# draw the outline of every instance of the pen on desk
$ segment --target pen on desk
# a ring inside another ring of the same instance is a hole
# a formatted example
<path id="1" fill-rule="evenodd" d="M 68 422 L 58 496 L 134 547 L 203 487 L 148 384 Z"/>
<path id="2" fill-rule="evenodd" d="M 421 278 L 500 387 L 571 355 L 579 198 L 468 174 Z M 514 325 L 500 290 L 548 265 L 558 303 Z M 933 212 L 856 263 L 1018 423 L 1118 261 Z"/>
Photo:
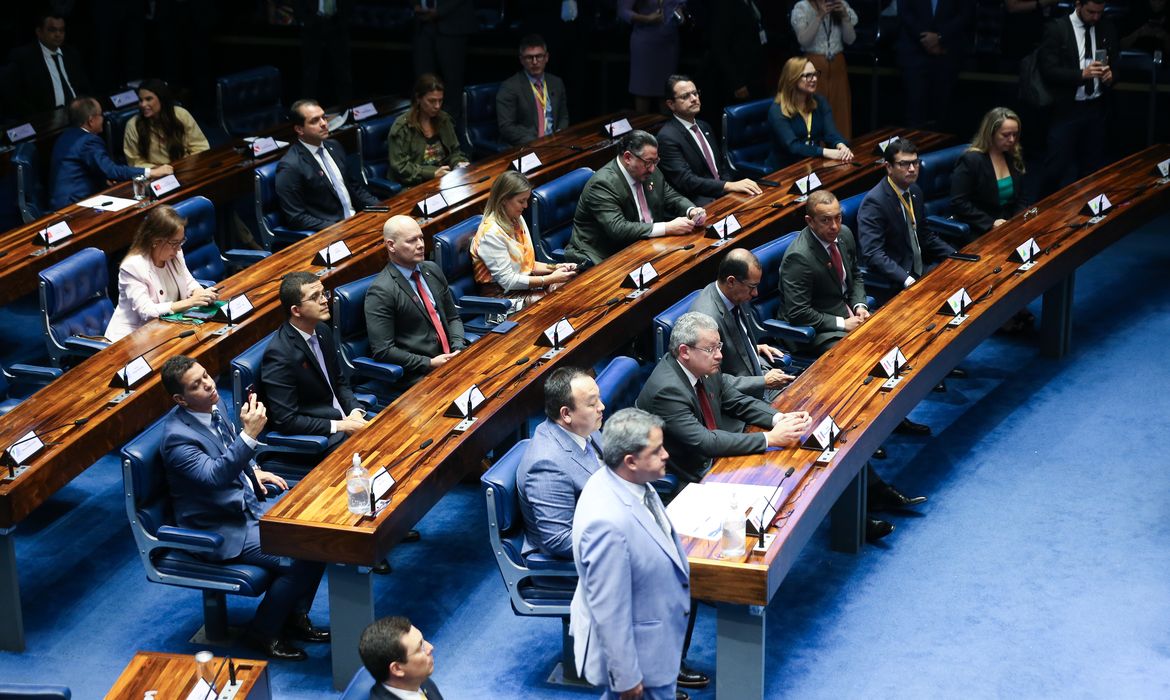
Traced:
<path id="1" fill-rule="evenodd" d="M 103 207 L 112 205 L 114 202 L 112 200 L 103 202 L 99 205 Z"/>

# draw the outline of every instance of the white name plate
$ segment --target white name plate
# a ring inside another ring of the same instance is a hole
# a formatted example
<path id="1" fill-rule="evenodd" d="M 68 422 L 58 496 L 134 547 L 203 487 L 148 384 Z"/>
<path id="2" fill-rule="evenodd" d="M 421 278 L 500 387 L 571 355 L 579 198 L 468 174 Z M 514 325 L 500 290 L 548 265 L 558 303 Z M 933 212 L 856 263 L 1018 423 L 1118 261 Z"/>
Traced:
<path id="1" fill-rule="evenodd" d="M 1088 200 L 1082 211 L 1086 214 L 1096 217 L 1103 215 L 1107 211 L 1112 208 L 1112 204 L 1105 194 L 1100 194 Z"/>
<path id="2" fill-rule="evenodd" d="M 15 143 L 19 141 L 33 137 L 36 133 L 31 123 L 25 123 L 7 130 L 6 133 L 10 142 Z"/>
<path id="3" fill-rule="evenodd" d="M 158 179 L 151 182 L 150 187 L 156 198 L 161 197 L 179 188 L 180 184 L 176 177 L 172 174 Z"/>
<path id="4" fill-rule="evenodd" d="M 117 386 L 127 389 L 134 386 L 151 373 L 152 369 L 147 360 L 142 356 L 138 356 L 116 372 L 117 378 Z"/>
<path id="5" fill-rule="evenodd" d="M 317 265 L 326 265 L 328 268 L 351 256 L 351 252 L 344 241 L 337 241 L 318 251 L 312 262 Z"/>
<path id="6" fill-rule="evenodd" d="M 429 217 L 444 210 L 449 205 L 442 193 L 431 196 L 417 203 L 416 207 L 420 213 L 425 217 Z"/>
<path id="7" fill-rule="evenodd" d="M 971 298 L 965 288 L 962 288 L 949 297 L 940 310 L 940 313 L 953 316 L 959 316 L 964 315 L 968 307 L 971 303 Z"/>
<path id="8" fill-rule="evenodd" d="M 511 161 L 511 167 L 523 174 L 526 174 L 537 169 L 543 165 L 536 153 L 532 152 Z"/>
<path id="9" fill-rule="evenodd" d="M 742 228 L 740 223 L 734 214 L 733 214 L 712 224 L 708 229 L 708 236 L 717 238 L 721 241 L 725 241 L 732 236 Z"/>
<path id="10" fill-rule="evenodd" d="M 138 101 L 138 96 L 135 90 L 127 90 L 111 95 L 110 100 L 114 107 L 119 109 L 125 107 Z"/>
<path id="11" fill-rule="evenodd" d="M 9 446 L 5 453 L 14 464 L 19 465 L 42 449 L 44 444 L 34 431 L 30 431 Z"/>
<path id="12" fill-rule="evenodd" d="M 485 397 L 478 385 L 474 384 L 459 395 L 452 403 L 445 414 L 449 417 L 470 418 L 476 409 L 480 405 L 485 401 Z"/>
<path id="13" fill-rule="evenodd" d="M 280 147 L 277 141 L 272 137 L 257 137 L 251 143 L 252 154 L 254 158 L 259 157 L 278 150 Z"/>
<path id="14" fill-rule="evenodd" d="M 800 197 L 805 197 L 811 192 L 822 186 L 822 184 L 815 172 L 810 174 L 802 178 L 797 179 L 794 183 L 792 189 L 792 193 L 800 195 Z"/>
<path id="15" fill-rule="evenodd" d="M 802 443 L 802 448 L 820 451 L 828 450 L 833 446 L 834 442 L 841 431 L 839 427 L 831 416 L 826 416 L 817 426 L 809 436 Z"/>
<path id="16" fill-rule="evenodd" d="M 67 222 L 61 221 L 37 232 L 36 236 L 39 243 L 49 246 L 53 245 L 73 235 L 73 233 Z"/>
<path id="17" fill-rule="evenodd" d="M 373 103 L 371 102 L 356 106 L 351 111 L 354 121 L 360 121 L 376 115 L 377 114 L 377 110 Z"/>

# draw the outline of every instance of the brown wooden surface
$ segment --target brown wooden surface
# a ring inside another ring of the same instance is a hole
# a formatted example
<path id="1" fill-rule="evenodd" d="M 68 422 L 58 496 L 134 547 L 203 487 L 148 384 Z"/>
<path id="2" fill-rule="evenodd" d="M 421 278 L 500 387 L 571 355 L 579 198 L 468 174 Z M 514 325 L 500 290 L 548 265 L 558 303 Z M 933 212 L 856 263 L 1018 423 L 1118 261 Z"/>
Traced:
<path id="1" fill-rule="evenodd" d="M 63 444 L 48 447 L 30 460 L 29 469 L 14 481 L 0 481 L 0 527 L 8 527 L 22 520 L 29 512 L 107 452 L 119 448 L 172 405 L 155 372 L 136 387 L 132 395 L 114 408 L 105 404 L 120 391 L 108 387 L 113 373 L 132 359 L 188 327 L 154 321 L 78 365 L 60 379 L 39 391 L 6 415 L 0 430 L 0 445 L 10 445 L 31 429 L 44 430 L 85 416 L 89 423 L 53 434 L 50 438 Z M 489 177 L 488 181 L 469 186 L 469 198 L 427 220 L 424 229 L 433 234 L 481 211 L 492 182 L 514 154 L 505 154 L 480 162 L 445 177 L 408 190 L 387 201 L 389 213 L 362 212 L 243 270 L 223 283 L 225 297 L 245 291 L 256 309 L 224 337 L 210 334 L 223 324 L 211 323 L 198 327 L 198 335 L 168 343 L 147 355 L 148 362 L 157 370 L 170 355 L 187 354 L 199 360 L 214 376 L 227 369 L 232 359 L 275 329 L 284 318 L 276 299 L 279 277 L 292 270 L 320 269 L 310 262 L 317 251 L 343 238 L 353 253 L 324 276 L 325 285 L 334 286 L 378 272 L 386 263 L 381 234 L 383 222 L 392 215 L 409 214 L 415 203 L 440 188 Z M 549 137 L 548 143 L 581 145 L 585 150 L 547 149 L 540 154 L 545 166 L 530 175 L 533 184 L 541 184 L 580 166 L 598 167 L 614 155 L 610 141 L 599 134 L 604 119 L 594 120 Z M 632 123 L 643 128 L 662 122 L 661 116 L 635 118 Z"/>
<path id="2" fill-rule="evenodd" d="M 261 540 L 267 553 L 322 561 L 364 565 L 375 564 L 423 515 L 489 451 L 540 407 L 542 378 L 556 367 L 568 364 L 588 367 L 642 333 L 654 315 L 712 279 L 720 257 L 732 246 L 712 247 L 713 240 L 692 235 L 638 241 L 512 318 L 520 325 L 505 335 L 489 334 L 438 372 L 430 374 L 318 466 L 261 519 Z M 767 188 L 761 196 L 726 195 L 707 208 L 711 222 L 744 208 L 779 203 L 780 209 L 760 208 L 738 215 L 744 230 L 735 237 L 734 246 L 754 247 L 798 227 L 804 209 L 785 188 Z M 431 447 L 390 470 L 396 482 L 391 504 L 374 519 L 352 515 L 347 511 L 344 477 L 353 452 L 359 452 L 370 470 L 390 464 L 428 439 L 435 440 Z M 565 315 L 572 316 L 630 291 L 619 287 L 629 269 L 673 249 L 654 264 L 661 276 L 640 298 L 611 309 L 603 319 L 600 309 L 570 319 L 577 330 L 562 353 L 537 368 L 536 362 L 545 349 L 534 346 L 539 333 Z M 826 187 L 847 196 L 873 185 L 884 171 L 870 156 L 863 165 L 830 168 L 831 163 L 819 159 L 800 162 L 771 177 L 788 185 L 815 167 Z M 451 437 L 457 419 L 441 416 L 451 401 L 475 381 L 487 396 L 503 391 L 479 407 L 476 423 L 464 434 Z M 951 141 L 944 135 L 908 132 L 926 152 Z M 878 141 L 891 135 L 887 130 L 857 140 L 857 153 L 869 153 Z M 508 367 L 522 356 L 530 359 L 526 365 Z M 675 250 L 686 244 L 694 244 L 692 251 Z"/>
<path id="3" fill-rule="evenodd" d="M 1170 201 L 1170 185 L 1155 186 L 1154 165 L 1170 156 L 1170 145 L 1153 146 L 1073 185 L 1037 204 L 1038 215 L 1025 222 L 1022 214 L 974 241 L 963 250 L 982 256 L 977 264 L 948 260 L 877 311 L 871 319 L 816 362 L 779 396 L 775 405 L 782 411 L 808 410 L 815 424 L 830 414 L 843 429 L 852 428 L 831 466 L 811 469 L 780 511 L 792 513 L 776 529 L 777 539 L 765 555 L 750 553 L 735 564 L 718 558 L 719 543 L 687 538 L 693 596 L 699 599 L 766 606 L 799 553 L 840 494 L 899 422 L 963 357 L 1025 305 L 1105 248 L 1142 224 L 1166 212 Z M 767 468 L 760 468 L 761 455 L 718 459 L 705 481 L 775 485 L 787 467 L 812 464 L 816 452 L 794 448 L 766 453 Z M 858 388 L 878 359 L 897 344 L 913 368 L 893 392 L 880 393 L 881 379 Z M 949 296 L 963 286 L 975 300 L 992 288 L 991 295 L 971 308 L 968 320 L 953 330 L 944 330 L 947 317 L 936 314 Z M 1026 273 L 1013 274 L 1019 264 L 1006 262 L 1013 249 L 1033 236 L 1042 249 L 1059 244 Z M 1078 212 L 1090 198 L 1104 192 L 1116 206 L 1101 223 L 1073 230 L 1065 225 L 1089 220 Z M 938 324 L 934 330 L 915 337 L 931 321 Z"/>
<path id="4" fill-rule="evenodd" d="M 140 700 L 146 691 L 157 690 L 156 700 L 184 700 L 197 684 L 197 666 L 193 654 L 175 654 L 140 651 L 135 655 L 106 696 L 106 700 Z M 234 659 L 238 679 L 243 685 L 235 697 L 242 698 L 251 697 L 255 700 L 266 700 L 271 697 L 266 660 Z M 222 689 L 229 677 L 226 665 L 217 682 L 217 688 Z M 218 669 L 224 658 L 217 656 L 211 662 L 212 674 Z"/>

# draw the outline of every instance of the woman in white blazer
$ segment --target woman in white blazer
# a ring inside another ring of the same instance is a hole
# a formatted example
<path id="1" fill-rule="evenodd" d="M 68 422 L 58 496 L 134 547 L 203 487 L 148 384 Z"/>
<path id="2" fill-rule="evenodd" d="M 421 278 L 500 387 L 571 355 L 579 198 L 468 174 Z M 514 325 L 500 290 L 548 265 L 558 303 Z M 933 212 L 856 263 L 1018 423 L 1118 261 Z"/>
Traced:
<path id="1" fill-rule="evenodd" d="M 117 341 L 151 320 L 165 314 L 181 312 L 194 307 L 207 305 L 217 298 L 214 288 L 202 288 L 187 269 L 181 248 L 185 240 L 185 220 L 170 206 L 162 205 L 154 208 L 147 214 L 119 268 L 119 301 L 104 334 L 110 341 Z"/>

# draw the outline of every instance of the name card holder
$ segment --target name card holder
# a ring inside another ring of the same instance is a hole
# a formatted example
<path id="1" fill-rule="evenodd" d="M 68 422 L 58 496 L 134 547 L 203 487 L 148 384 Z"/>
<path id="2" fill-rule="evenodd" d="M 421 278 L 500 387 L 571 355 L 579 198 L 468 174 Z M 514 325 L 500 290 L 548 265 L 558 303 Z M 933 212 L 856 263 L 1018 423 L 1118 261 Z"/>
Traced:
<path id="1" fill-rule="evenodd" d="M 447 201 L 444 197 L 443 193 L 438 193 L 427 198 L 421 201 L 416 204 L 416 209 L 424 218 L 428 218 L 446 209 L 449 205 Z"/>
<path id="2" fill-rule="evenodd" d="M 822 184 L 815 172 L 801 178 L 796 179 L 790 189 L 790 193 L 798 195 L 795 202 L 803 202 L 807 200 L 809 194 L 813 191 L 822 186 Z"/>
<path id="3" fill-rule="evenodd" d="M 50 247 L 60 242 L 74 234 L 66 221 L 61 221 L 37 232 L 33 240 L 38 244 L 46 247 L 33 252 L 32 255 L 37 256 L 45 254 Z"/>
<path id="4" fill-rule="evenodd" d="M 882 357 L 871 370 L 870 375 L 879 378 L 887 379 L 880 387 L 880 391 L 890 391 L 902 381 L 904 372 L 911 369 L 899 347 L 895 346 Z"/>
<path id="5" fill-rule="evenodd" d="M 881 141 L 876 145 L 875 150 L 875 154 L 884 156 L 885 151 L 888 146 L 893 142 L 901 137 L 897 135 L 888 139 Z"/>
<path id="6" fill-rule="evenodd" d="M 9 129 L 5 132 L 11 144 L 15 144 L 20 141 L 34 137 L 36 133 L 31 123 L 25 123 Z"/>
<path id="7" fill-rule="evenodd" d="M 531 152 L 511 161 L 510 162 L 510 167 L 518 171 L 522 174 L 527 174 L 539 168 L 543 165 L 539 158 L 535 152 Z"/>
<path id="8" fill-rule="evenodd" d="M 957 327 L 968 318 L 966 312 L 972 301 L 966 288 L 962 288 L 947 298 L 938 313 L 952 317 L 946 325 L 953 327 Z"/>
<path id="9" fill-rule="evenodd" d="M 259 158 L 280 148 L 279 143 L 272 137 L 257 137 L 250 144 L 253 159 Z"/>
<path id="10" fill-rule="evenodd" d="M 1016 270 L 1020 272 L 1025 272 L 1031 269 L 1037 262 L 1036 257 L 1040 251 L 1039 245 L 1033 237 L 1029 239 L 1015 248 L 1009 257 L 1009 262 L 1022 263 Z"/>
<path id="11" fill-rule="evenodd" d="M 836 440 L 842 431 L 831 416 L 826 416 L 813 431 L 801 444 L 802 449 L 815 450 L 821 452 L 814 462 L 819 465 L 828 465 L 837 454 Z"/>
<path id="12" fill-rule="evenodd" d="M 369 493 L 370 497 L 370 508 L 369 517 L 375 517 L 381 509 L 388 505 L 390 501 L 389 494 L 396 482 L 384 465 L 371 476 Z"/>
<path id="13" fill-rule="evenodd" d="M 356 122 L 361 121 L 370 117 L 377 115 L 377 110 L 375 106 L 371 101 L 354 107 L 351 112 L 354 121 Z"/>
<path id="14" fill-rule="evenodd" d="M 606 124 L 602 128 L 604 134 L 611 138 L 616 138 L 633 130 L 627 118 L 623 118 Z"/>
<path id="15" fill-rule="evenodd" d="M 135 90 L 130 89 L 111 95 L 109 99 L 115 108 L 120 109 L 138 101 L 138 96 Z"/>
<path id="16" fill-rule="evenodd" d="M 1088 224 L 1094 224 L 1099 222 L 1105 218 L 1105 213 L 1113 206 L 1105 194 L 1099 194 L 1088 201 L 1081 210 L 1082 214 L 1090 216 Z"/>
<path id="17" fill-rule="evenodd" d="M 176 177 L 172 174 L 155 180 L 150 183 L 150 188 L 156 198 L 160 198 L 165 195 L 179 188 L 180 184 Z"/>
<path id="18" fill-rule="evenodd" d="M 109 384 L 110 388 L 121 388 L 122 392 L 108 402 L 108 406 L 119 404 L 132 394 L 132 388 L 152 372 L 152 368 L 144 356 L 139 355 L 120 369 L 116 371 Z"/>
<path id="19" fill-rule="evenodd" d="M 13 480 L 29 468 L 24 464 L 28 459 L 38 453 L 44 446 L 43 441 L 36 435 L 35 431 L 30 430 L 7 448 L 0 457 L 0 463 L 9 468 L 3 476 L 3 481 Z"/>
<path id="20" fill-rule="evenodd" d="M 219 305 L 212 317 L 215 320 L 225 322 L 229 324 L 213 332 L 213 335 L 224 335 L 231 331 L 234 325 L 253 310 L 253 306 L 245 293 L 231 298 L 226 304 Z"/>
<path id="21" fill-rule="evenodd" d="M 1170 183 L 1170 159 L 1167 159 L 1156 164 L 1155 171 L 1159 178 L 1156 183 L 1159 185 Z"/>
<path id="22" fill-rule="evenodd" d="M 316 271 L 317 276 L 322 276 L 332 268 L 337 263 L 350 257 L 352 253 L 348 248 L 344 241 L 337 241 L 318 251 L 312 260 L 312 264 L 317 265 L 323 265 L 325 269 Z"/>
<path id="23" fill-rule="evenodd" d="M 454 417 L 463 419 L 453 428 L 455 432 L 460 433 L 465 432 L 477 420 L 473 415 L 476 409 L 485 401 L 485 397 L 478 385 L 474 384 L 454 399 L 443 416 Z"/>
<path id="24" fill-rule="evenodd" d="M 722 245 L 729 241 L 734 234 L 739 231 L 742 227 L 736 216 L 733 214 L 722 219 L 707 227 L 705 237 L 719 239 L 715 245 Z"/>
<path id="25" fill-rule="evenodd" d="M 575 333 L 575 329 L 567 319 L 563 318 L 544 330 L 535 344 L 540 347 L 551 347 L 549 351 L 542 355 L 542 359 L 551 359 L 562 351 L 565 341 Z"/>
<path id="26" fill-rule="evenodd" d="M 633 288 L 634 291 L 627 295 L 627 298 L 637 298 L 646 290 L 646 286 L 658 278 L 658 274 L 651 263 L 645 263 L 629 272 L 623 281 L 621 286 L 625 288 Z"/>

